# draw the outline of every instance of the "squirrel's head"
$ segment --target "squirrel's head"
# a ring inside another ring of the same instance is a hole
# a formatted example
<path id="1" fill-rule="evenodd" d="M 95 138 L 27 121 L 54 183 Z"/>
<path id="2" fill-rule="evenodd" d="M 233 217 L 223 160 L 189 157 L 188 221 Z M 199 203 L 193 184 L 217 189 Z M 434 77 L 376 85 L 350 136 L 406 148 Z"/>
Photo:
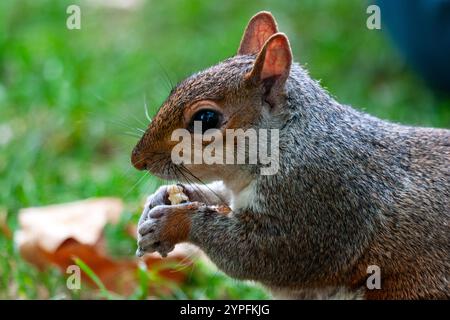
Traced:
<path id="1" fill-rule="evenodd" d="M 286 100 L 285 84 L 291 70 L 292 56 L 287 36 L 278 32 L 276 22 L 269 12 L 260 12 L 251 19 L 245 30 L 237 55 L 201 72 L 194 74 L 177 85 L 163 104 L 141 139 L 133 150 L 131 158 L 132 163 L 138 170 L 149 170 L 154 174 L 163 178 L 184 180 L 185 169 L 202 180 L 224 180 L 228 177 L 244 173 L 235 171 L 240 166 L 227 164 L 210 164 L 200 163 L 177 165 L 172 160 L 172 151 L 180 143 L 179 136 L 173 141 L 173 134 L 178 129 L 182 129 L 192 137 L 193 157 L 196 152 L 203 152 L 195 148 L 205 148 L 210 142 L 203 141 L 196 145 L 194 141 L 196 136 L 201 136 L 209 129 L 214 129 L 223 136 L 223 145 L 226 145 L 226 129 L 259 128 L 263 118 L 279 113 Z M 195 129 L 194 123 L 201 124 L 201 129 Z M 237 152 L 227 150 L 223 152 Z"/>

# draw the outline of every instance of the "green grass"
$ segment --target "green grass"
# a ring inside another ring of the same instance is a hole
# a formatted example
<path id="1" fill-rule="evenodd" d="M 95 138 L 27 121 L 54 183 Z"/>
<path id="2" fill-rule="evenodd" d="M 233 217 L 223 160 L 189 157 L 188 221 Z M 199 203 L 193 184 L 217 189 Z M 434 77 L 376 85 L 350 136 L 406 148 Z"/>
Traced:
<path id="1" fill-rule="evenodd" d="M 127 204 L 126 224 L 136 221 L 142 199 L 162 182 L 150 177 L 136 184 L 142 174 L 131 168 L 129 160 L 130 151 L 137 139 L 126 135 L 128 131 L 137 132 L 133 127 L 145 128 L 144 99 L 148 103 L 153 114 L 170 90 L 170 82 L 174 83 L 193 72 L 211 65 L 235 53 L 244 27 L 250 16 L 262 9 L 271 10 L 279 20 L 280 29 L 289 35 L 296 60 L 307 66 L 313 77 L 319 79 L 338 99 L 382 118 L 407 124 L 450 127 L 450 100 L 434 96 L 402 61 L 383 32 L 368 30 L 365 26 L 365 2 L 360 0 L 344 1 L 220 1 L 198 0 L 186 1 L 150 1 L 137 10 L 119 10 L 88 5 L 90 1 L 0 1 L 0 190 L 0 215 L 6 216 L 7 224 L 11 230 L 17 229 L 17 213 L 20 208 L 58 203 L 99 196 L 121 196 Z M 21 259 L 11 239 L 0 233 L 0 298 L 37 298 L 80 297 L 65 290 L 65 276 L 53 269 L 40 273 Z M 230 279 L 206 265 L 198 264 L 187 283 L 172 298 L 263 298 L 268 296 L 258 287 Z M 119 226 L 108 230 L 109 248 L 120 257 L 134 254 L 134 242 Z M 66 6 L 75 3 L 80 4 L 82 12 L 82 30 L 66 30 Z M 101 294 L 94 287 L 88 296 L 102 298 Z"/>

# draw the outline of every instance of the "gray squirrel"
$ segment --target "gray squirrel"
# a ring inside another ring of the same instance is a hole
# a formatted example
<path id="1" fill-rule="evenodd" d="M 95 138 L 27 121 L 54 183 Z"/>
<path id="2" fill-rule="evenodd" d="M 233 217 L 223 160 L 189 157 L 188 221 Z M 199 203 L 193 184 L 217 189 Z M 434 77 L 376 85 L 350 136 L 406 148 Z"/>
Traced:
<path id="1" fill-rule="evenodd" d="M 166 185 L 149 197 L 138 226 L 138 244 L 143 253 L 158 251 L 164 256 L 178 243 L 187 242 L 197 245 L 223 271 L 233 278 L 255 280 L 269 288 L 277 298 L 323 298 L 340 297 L 372 299 L 450 299 L 450 130 L 412 127 L 384 121 L 337 102 L 299 65 L 293 62 L 288 38 L 277 30 L 276 22 L 270 12 L 260 12 L 251 19 L 244 33 L 237 55 L 187 78 L 175 87 L 132 152 L 131 161 L 138 170 L 148 170 L 160 178 L 179 180 L 190 201 L 171 206 Z M 270 128 L 279 130 L 279 170 L 273 175 L 260 175 L 253 165 L 173 164 L 170 153 L 176 142 L 172 141 L 171 134 L 176 128 L 190 128 L 193 120 L 200 120 L 207 128 L 226 129 Z M 381 289 L 371 289 L 366 285 L 369 265 L 380 269 Z M 186 183 L 194 181 L 213 182 L 209 185 Z M 219 209 L 221 205 L 230 206 L 231 213 Z"/>

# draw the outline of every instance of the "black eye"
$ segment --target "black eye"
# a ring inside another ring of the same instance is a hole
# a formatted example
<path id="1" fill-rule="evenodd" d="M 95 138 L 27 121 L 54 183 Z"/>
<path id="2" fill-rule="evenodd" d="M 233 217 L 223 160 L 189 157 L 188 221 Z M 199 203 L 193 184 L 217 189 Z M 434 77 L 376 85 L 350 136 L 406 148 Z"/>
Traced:
<path id="1" fill-rule="evenodd" d="M 199 121 L 197 122 L 201 122 L 202 130 L 202 135 L 207 129 L 217 128 L 219 124 L 220 117 L 219 113 L 213 110 L 205 109 L 206 110 L 201 110 L 199 111 L 193 116 L 192 121 L 192 128 L 195 129 L 195 125 L 194 122 Z"/>

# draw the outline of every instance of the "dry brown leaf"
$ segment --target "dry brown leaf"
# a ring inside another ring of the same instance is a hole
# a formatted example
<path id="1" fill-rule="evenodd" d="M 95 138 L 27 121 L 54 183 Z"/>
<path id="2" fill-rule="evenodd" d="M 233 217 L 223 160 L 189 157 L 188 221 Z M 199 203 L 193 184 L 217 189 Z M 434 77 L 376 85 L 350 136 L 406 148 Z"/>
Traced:
<path id="1" fill-rule="evenodd" d="M 113 223 L 117 222 L 123 209 L 123 204 L 121 200 L 116 198 L 99 198 L 70 203 L 37 208 L 22 209 L 19 213 L 19 223 L 21 228 L 14 236 L 20 252 L 24 259 L 35 265 L 42 270 L 51 264 L 59 267 L 64 274 L 69 265 L 73 265 L 75 256 L 79 258 L 90 267 L 108 289 L 117 293 L 125 295 L 130 294 L 137 285 L 136 269 L 139 261 L 135 258 L 124 260 L 116 260 L 107 256 L 102 235 L 103 230 L 107 223 Z M 161 277 L 176 282 L 182 282 L 185 276 L 184 268 L 191 266 L 191 260 L 186 258 L 195 254 L 192 248 L 181 245 L 176 247 L 174 251 L 168 258 L 163 260 L 157 254 L 147 255 L 143 260 L 149 270 L 162 263 L 174 262 L 180 265 L 179 270 L 167 267 L 158 272 Z M 88 276 L 82 277 L 91 282 Z"/>
<path id="2" fill-rule="evenodd" d="M 44 207 L 22 209 L 19 213 L 19 222 L 21 229 L 16 235 L 16 241 L 20 249 L 25 244 L 32 243 L 37 245 L 46 251 L 53 252 L 66 240 L 70 238 L 74 239 L 82 244 L 93 245 L 98 241 L 106 224 L 117 222 L 123 209 L 123 204 L 121 200 L 116 198 L 99 198 L 97 199 L 90 199 L 64 204 L 53 205 Z"/>

